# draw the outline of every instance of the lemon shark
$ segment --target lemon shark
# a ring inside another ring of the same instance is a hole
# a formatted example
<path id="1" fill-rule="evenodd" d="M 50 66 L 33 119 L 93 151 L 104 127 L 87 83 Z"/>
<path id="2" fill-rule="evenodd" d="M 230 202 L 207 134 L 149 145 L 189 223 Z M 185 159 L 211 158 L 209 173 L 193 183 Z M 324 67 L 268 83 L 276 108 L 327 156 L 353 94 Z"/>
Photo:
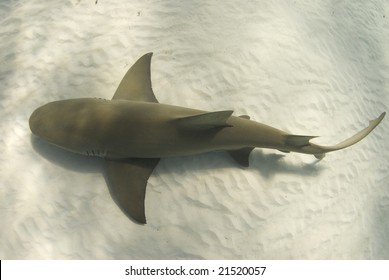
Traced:
<path id="1" fill-rule="evenodd" d="M 346 148 L 358 142 L 370 133 L 384 118 L 385 112 L 370 122 L 368 126 L 350 138 L 333 146 L 322 146 L 310 142 L 315 136 L 294 135 L 267 125 L 253 121 L 247 116 L 233 116 L 233 111 L 229 110 L 211 112 L 163 104 L 159 103 L 152 90 L 150 68 L 152 52 L 141 57 L 128 71 L 120 83 L 111 100 L 92 98 L 71 99 L 52 102 L 37 108 L 30 117 L 29 123 L 32 133 L 61 148 L 80 154 L 104 157 L 106 164 L 106 175 L 112 197 L 127 216 L 141 224 L 146 224 L 145 207 L 145 198 L 147 182 L 160 158 L 178 156 L 191 155 L 218 150 L 226 150 L 241 166 L 248 166 L 250 152 L 255 148 L 269 148 L 287 152 L 311 154 L 321 159 L 326 153 Z"/>

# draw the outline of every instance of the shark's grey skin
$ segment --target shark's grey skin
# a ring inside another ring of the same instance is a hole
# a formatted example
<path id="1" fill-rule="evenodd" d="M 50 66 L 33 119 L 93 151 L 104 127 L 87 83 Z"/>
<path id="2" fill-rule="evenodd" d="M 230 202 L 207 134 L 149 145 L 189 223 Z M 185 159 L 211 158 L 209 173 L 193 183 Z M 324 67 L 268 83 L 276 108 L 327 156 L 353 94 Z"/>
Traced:
<path id="1" fill-rule="evenodd" d="M 139 59 L 128 71 L 111 100 L 91 98 L 74 99 L 51 102 L 35 110 L 32 114 L 29 121 L 31 131 L 36 135 L 55 145 L 73 152 L 105 158 L 111 193 L 118 204 L 129 217 L 142 224 L 146 223 L 144 203 L 147 181 L 160 158 L 195 154 L 218 150 L 227 150 L 240 165 L 249 166 L 249 153 L 256 147 L 277 149 L 284 152 L 295 152 L 315 155 L 318 158 L 323 158 L 326 153 L 348 147 L 361 140 L 373 130 L 385 116 L 385 112 L 370 122 L 369 126 L 350 138 L 334 146 L 322 146 L 309 142 L 315 136 L 306 136 L 292 135 L 284 131 L 250 120 L 248 116 L 232 116 L 232 111 L 209 112 L 187 108 L 161 104 L 157 100 L 151 88 L 150 67 L 152 53 L 148 53 Z"/>

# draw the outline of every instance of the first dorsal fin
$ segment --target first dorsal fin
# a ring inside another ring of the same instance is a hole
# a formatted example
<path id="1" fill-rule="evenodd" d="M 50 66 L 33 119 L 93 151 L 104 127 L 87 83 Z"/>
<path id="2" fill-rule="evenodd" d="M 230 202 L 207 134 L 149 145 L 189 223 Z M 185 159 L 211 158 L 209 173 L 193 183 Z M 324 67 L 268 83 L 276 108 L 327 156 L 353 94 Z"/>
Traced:
<path id="1" fill-rule="evenodd" d="M 137 60 L 134 65 L 130 68 L 120 83 L 112 99 L 122 99 L 134 101 L 151 102 L 159 103 L 158 102 L 153 92 L 151 82 L 150 64 L 151 64 L 152 53 L 147 53 Z"/>
<path id="2" fill-rule="evenodd" d="M 215 128 L 231 127 L 231 125 L 227 123 L 228 118 L 232 115 L 233 111 L 230 110 L 226 111 L 222 111 L 203 113 L 197 115 L 180 118 L 176 119 L 177 127 L 184 130 L 203 130 Z"/>

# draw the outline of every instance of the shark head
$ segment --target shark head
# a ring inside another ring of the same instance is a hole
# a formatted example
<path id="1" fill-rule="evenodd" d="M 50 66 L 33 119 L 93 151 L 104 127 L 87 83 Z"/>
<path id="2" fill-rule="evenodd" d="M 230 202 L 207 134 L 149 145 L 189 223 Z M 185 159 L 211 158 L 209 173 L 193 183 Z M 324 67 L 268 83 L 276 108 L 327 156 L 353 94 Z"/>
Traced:
<path id="1" fill-rule="evenodd" d="M 30 115 L 29 124 L 32 133 L 50 143 L 70 151 L 82 154 L 104 156 L 105 151 L 101 146 L 101 139 L 95 135 L 100 132 L 103 126 L 102 122 L 98 125 L 92 120 L 96 120 L 98 112 L 96 108 L 101 101 L 97 100 L 81 99 L 71 99 L 69 100 L 57 101 L 49 103 L 38 108 Z M 100 115 L 105 113 L 100 110 Z M 96 102 L 96 106 L 90 106 Z"/>
<path id="2" fill-rule="evenodd" d="M 61 126 L 61 122 L 60 117 L 62 109 L 61 110 L 60 102 L 53 102 L 44 105 L 36 109 L 31 115 L 29 121 L 29 125 L 31 130 L 33 134 L 51 143 L 56 144 L 58 136 L 58 131 L 54 128 Z"/>

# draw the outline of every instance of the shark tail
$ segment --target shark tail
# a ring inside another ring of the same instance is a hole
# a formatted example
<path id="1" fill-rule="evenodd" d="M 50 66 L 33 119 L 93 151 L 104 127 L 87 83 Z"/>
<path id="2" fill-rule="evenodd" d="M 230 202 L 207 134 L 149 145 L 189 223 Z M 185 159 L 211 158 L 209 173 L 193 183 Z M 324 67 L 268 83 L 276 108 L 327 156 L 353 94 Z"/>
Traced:
<path id="1" fill-rule="evenodd" d="M 383 112 L 379 117 L 375 119 L 370 121 L 368 126 L 351 137 L 335 145 L 331 146 L 324 146 L 315 144 L 310 142 L 310 140 L 318 136 L 312 136 L 290 135 L 286 135 L 284 141 L 285 145 L 289 147 L 291 151 L 309 154 L 313 154 L 316 158 L 320 159 L 324 158 L 326 153 L 346 148 L 355 144 L 367 136 L 382 120 L 387 112 Z"/>

